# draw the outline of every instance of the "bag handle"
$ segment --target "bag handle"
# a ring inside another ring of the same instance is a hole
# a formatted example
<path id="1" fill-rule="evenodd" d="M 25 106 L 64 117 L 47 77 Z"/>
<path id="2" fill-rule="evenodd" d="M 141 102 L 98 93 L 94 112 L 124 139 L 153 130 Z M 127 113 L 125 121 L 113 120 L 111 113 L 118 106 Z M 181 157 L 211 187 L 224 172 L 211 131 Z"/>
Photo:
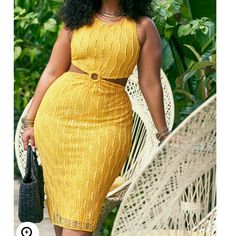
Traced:
<path id="1" fill-rule="evenodd" d="M 32 167 L 32 149 L 31 145 L 28 145 L 27 150 L 27 154 L 26 165 L 25 172 L 28 173 L 31 171 Z"/>
<path id="2" fill-rule="evenodd" d="M 26 163 L 25 174 L 25 178 L 29 178 L 28 177 L 35 179 L 36 177 L 36 172 L 35 167 L 36 169 L 35 165 L 36 165 L 34 158 L 32 146 L 29 144 L 28 143 L 27 150 L 27 156 Z"/>

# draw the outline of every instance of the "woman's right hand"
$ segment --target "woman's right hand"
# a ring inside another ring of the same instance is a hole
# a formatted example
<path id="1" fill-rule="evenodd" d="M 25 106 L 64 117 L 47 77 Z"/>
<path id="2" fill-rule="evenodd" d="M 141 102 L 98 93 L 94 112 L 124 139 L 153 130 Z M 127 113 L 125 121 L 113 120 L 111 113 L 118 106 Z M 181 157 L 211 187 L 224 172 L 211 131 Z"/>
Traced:
<path id="1" fill-rule="evenodd" d="M 23 130 L 22 140 L 23 142 L 24 150 L 28 150 L 27 149 L 29 142 L 29 140 L 33 148 L 35 147 L 34 131 L 34 128 L 32 127 L 28 128 L 27 128 Z"/>

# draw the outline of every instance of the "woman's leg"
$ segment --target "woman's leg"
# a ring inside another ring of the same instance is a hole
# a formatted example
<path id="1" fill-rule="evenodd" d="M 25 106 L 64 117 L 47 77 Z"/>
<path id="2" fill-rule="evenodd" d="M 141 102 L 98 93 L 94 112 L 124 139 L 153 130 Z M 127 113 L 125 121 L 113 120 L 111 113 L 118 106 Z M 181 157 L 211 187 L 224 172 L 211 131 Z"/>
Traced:
<path id="1" fill-rule="evenodd" d="M 92 236 L 93 232 L 84 231 L 80 231 L 74 230 L 63 228 L 63 231 L 62 236 Z"/>
<path id="2" fill-rule="evenodd" d="M 54 229 L 56 236 L 62 236 L 62 234 L 63 228 L 59 226 L 55 225 L 54 224 Z"/>

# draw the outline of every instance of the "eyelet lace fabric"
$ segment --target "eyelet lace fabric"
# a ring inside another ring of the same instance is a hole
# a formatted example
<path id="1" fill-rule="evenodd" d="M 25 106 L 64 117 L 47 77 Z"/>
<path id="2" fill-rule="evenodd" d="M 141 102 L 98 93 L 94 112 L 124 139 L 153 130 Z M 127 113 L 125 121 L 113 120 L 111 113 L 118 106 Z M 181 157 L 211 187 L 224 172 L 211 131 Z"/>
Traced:
<path id="1" fill-rule="evenodd" d="M 39 153 L 43 169 L 47 207 L 51 223 L 66 228 L 77 230 L 94 231 L 97 225 L 102 206 L 109 189 L 119 174 L 129 154 L 131 148 L 132 114 L 132 107 L 128 95 L 123 86 L 101 78 L 121 78 L 130 76 L 137 61 L 140 48 L 138 41 L 135 22 L 127 19 L 110 27 L 103 26 L 96 18 L 92 26 L 84 26 L 73 32 L 71 47 L 72 63 L 89 74 L 66 72 L 56 79 L 47 90 L 40 104 L 35 118 L 34 131 L 36 146 Z M 97 74 L 97 79 L 90 78 L 93 73 Z"/>

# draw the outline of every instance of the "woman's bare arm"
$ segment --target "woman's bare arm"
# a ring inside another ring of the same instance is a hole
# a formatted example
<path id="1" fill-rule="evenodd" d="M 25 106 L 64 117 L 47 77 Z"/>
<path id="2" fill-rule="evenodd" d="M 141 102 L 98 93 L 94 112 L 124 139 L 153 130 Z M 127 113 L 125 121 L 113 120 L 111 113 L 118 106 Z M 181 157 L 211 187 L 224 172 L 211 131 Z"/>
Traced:
<path id="1" fill-rule="evenodd" d="M 51 55 L 49 61 L 44 70 L 40 78 L 33 96 L 32 102 L 27 114 L 27 118 L 32 119 L 34 119 L 41 101 L 45 93 L 51 84 L 61 75 L 69 69 L 71 62 L 71 48 L 70 50 L 71 31 L 66 29 L 63 27 L 61 31 L 59 32 L 58 37 L 52 49 Z"/>
<path id="2" fill-rule="evenodd" d="M 163 92 L 160 78 L 161 60 L 161 49 L 162 51 L 160 37 L 155 25 L 151 18 L 146 17 L 142 19 L 140 28 L 142 29 L 143 33 L 143 43 L 141 49 L 137 67 L 138 67 L 138 72 L 139 82 L 140 88 L 145 99 L 151 114 L 154 123 L 159 133 L 166 125 L 163 98 Z"/>

